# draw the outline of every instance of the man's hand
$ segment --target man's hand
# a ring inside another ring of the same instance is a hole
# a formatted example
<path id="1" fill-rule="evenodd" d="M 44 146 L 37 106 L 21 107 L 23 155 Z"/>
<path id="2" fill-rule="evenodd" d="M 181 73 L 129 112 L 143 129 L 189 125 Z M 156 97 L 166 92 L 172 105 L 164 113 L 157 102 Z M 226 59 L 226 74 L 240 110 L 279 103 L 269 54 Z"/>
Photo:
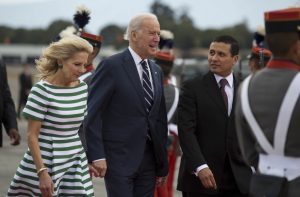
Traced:
<path id="1" fill-rule="evenodd" d="M 11 145 L 19 145 L 20 143 L 21 138 L 19 132 L 14 128 L 13 128 L 9 130 L 8 134 L 10 138 L 11 142 Z"/>
<path id="2" fill-rule="evenodd" d="M 94 161 L 92 164 L 93 167 L 97 170 L 100 177 L 103 178 L 105 176 L 107 168 L 107 165 L 106 160 L 97 160 L 99 161 Z"/>
<path id="3" fill-rule="evenodd" d="M 209 168 L 205 168 L 201 170 L 200 170 L 197 175 L 201 182 L 204 187 L 208 189 L 210 188 L 217 189 L 217 187 L 213 174 Z"/>
<path id="4" fill-rule="evenodd" d="M 156 177 L 156 186 L 160 187 L 164 185 L 165 185 L 167 179 L 167 175 L 166 177 Z"/>
<path id="5" fill-rule="evenodd" d="M 91 178 L 94 177 L 99 177 L 100 176 L 97 170 L 90 164 L 88 164 L 89 171 Z"/>

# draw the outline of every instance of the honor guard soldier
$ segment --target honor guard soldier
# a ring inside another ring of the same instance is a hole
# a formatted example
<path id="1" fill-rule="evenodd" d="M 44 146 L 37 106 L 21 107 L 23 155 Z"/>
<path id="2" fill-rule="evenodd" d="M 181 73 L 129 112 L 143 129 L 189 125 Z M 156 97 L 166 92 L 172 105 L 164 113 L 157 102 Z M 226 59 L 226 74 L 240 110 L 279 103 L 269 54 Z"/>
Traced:
<path id="1" fill-rule="evenodd" d="M 179 97 L 179 90 L 177 86 L 177 82 L 176 77 L 171 74 L 171 70 L 172 70 L 175 58 L 172 50 L 174 41 L 174 37 L 173 33 L 167 30 L 161 30 L 160 35 L 159 50 L 156 54 L 155 59 L 155 63 L 159 65 L 163 71 L 164 77 L 164 93 L 166 102 L 166 106 L 168 122 L 169 133 L 168 138 L 168 152 L 169 168 L 169 172 L 167 182 L 164 186 L 157 187 L 155 193 L 155 197 L 173 197 L 173 183 L 177 157 L 179 152 L 178 135 L 176 119 L 176 111 L 178 103 Z"/>
<path id="2" fill-rule="evenodd" d="M 73 19 L 78 29 L 77 35 L 78 35 L 88 41 L 93 47 L 93 52 L 89 55 L 88 60 L 86 65 L 86 69 L 85 73 L 80 76 L 79 79 L 85 81 L 89 87 L 94 71 L 95 71 L 95 67 L 93 66 L 93 62 L 95 58 L 99 53 L 100 51 L 103 38 L 101 35 L 95 35 L 84 31 L 84 28 L 88 23 L 90 19 L 90 10 L 84 6 L 80 6 L 74 15 Z M 82 142 L 83 146 L 86 151 L 87 144 L 86 146 L 86 141 L 84 128 L 85 127 L 81 126 L 78 132 Z"/>
<path id="3" fill-rule="evenodd" d="M 250 193 L 252 196 L 259 197 L 265 196 L 270 197 L 280 196 L 289 197 L 300 197 L 300 135 L 299 131 L 300 125 L 300 100 L 299 98 L 300 90 L 299 86 L 300 82 L 299 68 L 300 62 L 300 43 L 299 39 L 300 17 L 300 8 L 290 8 L 265 13 L 266 42 L 273 55 L 266 68 L 246 78 L 240 87 L 238 100 L 236 108 L 236 122 L 238 137 L 244 159 L 246 160 L 248 164 L 255 167 L 257 172 L 253 174 L 250 187 Z"/>
<path id="4" fill-rule="evenodd" d="M 79 6 L 76 11 L 76 12 L 73 17 L 73 21 L 74 21 L 76 27 L 72 26 L 68 26 L 67 28 L 60 32 L 60 33 L 55 40 L 56 41 L 60 40 L 61 38 L 66 37 L 72 35 L 77 35 L 86 40 L 93 46 L 93 52 L 89 56 L 87 64 L 85 68 L 86 70 L 84 74 L 80 76 L 79 80 L 84 80 L 88 85 L 92 74 L 95 69 L 93 65 L 93 62 L 97 55 L 99 54 L 101 47 L 103 39 L 103 36 L 99 35 L 92 34 L 85 31 L 84 28 L 89 22 L 90 18 L 90 11 L 87 7 L 83 6 Z"/>
<path id="5" fill-rule="evenodd" d="M 95 58 L 99 53 L 100 51 L 103 38 L 101 35 L 95 35 L 84 31 L 84 27 L 89 23 L 90 17 L 90 10 L 84 6 L 79 6 L 73 18 L 74 22 L 78 28 L 78 35 L 88 41 L 93 47 L 93 53 L 89 56 L 87 65 L 86 66 L 86 70 L 84 74 L 80 77 L 80 79 L 85 81 L 89 86 L 90 77 L 95 69 L 93 65 L 93 62 Z"/>

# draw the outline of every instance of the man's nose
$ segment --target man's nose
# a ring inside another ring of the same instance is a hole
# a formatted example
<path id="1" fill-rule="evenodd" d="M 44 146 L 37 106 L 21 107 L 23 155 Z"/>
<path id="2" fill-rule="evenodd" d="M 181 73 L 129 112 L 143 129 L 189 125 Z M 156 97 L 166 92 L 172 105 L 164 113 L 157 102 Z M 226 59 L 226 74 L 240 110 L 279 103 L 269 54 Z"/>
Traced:
<path id="1" fill-rule="evenodd" d="M 159 42 L 160 40 L 160 36 L 157 32 L 154 37 L 154 40 Z"/>
<path id="2" fill-rule="evenodd" d="M 211 59 L 214 60 L 214 61 L 219 59 L 219 56 L 217 54 L 213 54 L 215 55 L 212 55 Z"/>

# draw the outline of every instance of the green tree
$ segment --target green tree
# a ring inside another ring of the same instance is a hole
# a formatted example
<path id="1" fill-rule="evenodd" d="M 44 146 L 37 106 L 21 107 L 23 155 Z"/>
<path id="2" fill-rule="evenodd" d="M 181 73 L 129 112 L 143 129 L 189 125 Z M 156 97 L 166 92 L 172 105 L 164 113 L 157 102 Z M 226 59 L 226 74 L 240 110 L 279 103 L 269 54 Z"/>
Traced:
<path id="1" fill-rule="evenodd" d="M 7 41 L 11 42 L 12 38 L 14 34 L 15 29 L 12 28 L 7 26 L 0 26 L 0 43 L 6 42 Z"/>
<path id="2" fill-rule="evenodd" d="M 69 26 L 73 26 L 73 23 L 69 21 L 61 20 L 55 20 L 50 24 L 46 30 L 45 37 L 41 42 L 46 44 L 51 42 L 56 39 L 60 32 L 65 29 L 65 28 Z"/>
<path id="3" fill-rule="evenodd" d="M 240 46 L 240 48 L 251 48 L 252 41 L 253 37 L 253 33 L 250 31 L 244 21 L 243 23 L 237 24 L 231 27 L 227 27 L 222 29 L 208 29 L 201 32 L 202 41 L 201 44 L 204 47 L 209 47 L 209 45 L 214 38 L 221 35 L 228 35 L 232 36 L 239 42 Z"/>
<path id="4" fill-rule="evenodd" d="M 187 56 L 188 50 L 198 45 L 199 42 L 197 37 L 195 37 L 195 33 L 196 35 L 198 31 L 198 29 L 194 27 L 193 20 L 189 17 L 188 12 L 188 8 L 184 8 L 178 16 L 175 13 L 168 5 L 162 3 L 158 0 L 157 0 L 150 6 L 150 11 L 157 16 L 160 23 L 161 29 L 166 29 L 171 31 L 174 33 L 175 37 L 174 42 L 175 40 L 175 47 L 177 47 L 181 49 L 186 52 L 183 56 Z"/>
<path id="5" fill-rule="evenodd" d="M 177 23 L 174 30 L 175 38 L 175 46 L 181 49 L 185 52 L 186 52 L 191 49 L 199 46 L 200 40 L 200 38 L 196 36 L 199 34 L 199 29 L 196 28 L 193 23 L 192 19 L 188 16 L 187 11 L 186 9 L 179 17 L 177 21 Z M 187 56 L 187 54 L 185 53 L 182 55 Z"/>
<path id="6" fill-rule="evenodd" d="M 126 46 L 127 44 L 123 37 L 125 32 L 125 28 L 123 27 L 118 26 L 113 24 L 109 24 L 111 25 L 108 25 L 101 30 L 100 33 L 104 38 L 103 45 L 107 45 L 105 46 L 111 45 L 115 47 L 117 49 L 119 49 Z"/>
<path id="7" fill-rule="evenodd" d="M 158 0 L 156 0 L 150 7 L 150 12 L 156 15 L 160 23 L 161 28 L 173 31 L 175 28 L 176 23 L 175 16 L 174 12 L 169 6 L 162 3 Z"/>
<path id="8" fill-rule="evenodd" d="M 151 5 L 150 10 L 151 12 L 157 16 L 157 17 L 162 18 L 165 20 L 172 21 L 174 21 L 174 16 L 175 16 L 174 12 L 169 6 L 162 3 L 158 0 L 155 0 L 153 4 Z"/>

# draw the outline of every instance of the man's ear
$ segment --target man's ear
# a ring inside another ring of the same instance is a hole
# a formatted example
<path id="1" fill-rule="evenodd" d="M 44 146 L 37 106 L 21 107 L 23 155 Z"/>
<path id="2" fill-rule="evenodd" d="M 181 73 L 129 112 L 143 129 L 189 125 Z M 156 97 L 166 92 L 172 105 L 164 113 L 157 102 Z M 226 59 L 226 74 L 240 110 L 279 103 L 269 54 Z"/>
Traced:
<path id="1" fill-rule="evenodd" d="M 234 62 L 235 65 L 237 63 L 239 59 L 239 55 L 235 55 L 233 58 Z"/>
<path id="2" fill-rule="evenodd" d="M 135 41 L 136 41 L 137 33 L 136 31 L 132 31 L 130 35 L 132 40 Z"/>

